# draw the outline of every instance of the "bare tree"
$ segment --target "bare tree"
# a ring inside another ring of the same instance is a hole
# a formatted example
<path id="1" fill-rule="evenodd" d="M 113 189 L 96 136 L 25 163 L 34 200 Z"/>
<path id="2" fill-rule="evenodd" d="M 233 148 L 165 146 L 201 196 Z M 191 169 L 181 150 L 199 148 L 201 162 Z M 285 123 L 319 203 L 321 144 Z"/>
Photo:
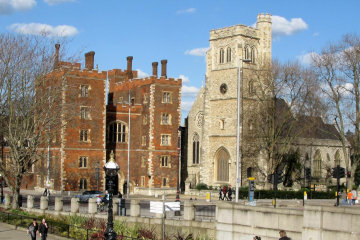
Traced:
<path id="1" fill-rule="evenodd" d="M 52 138 L 62 124 L 61 120 L 64 118 L 64 108 L 61 97 L 62 79 L 54 74 L 50 74 L 54 67 L 55 53 L 53 49 L 54 43 L 51 39 L 44 37 L 37 37 L 20 35 L 0 34 L 0 118 L 1 122 L 0 127 L 0 135 L 10 148 L 10 153 L 11 157 L 8 162 L 3 162 L 0 166 L 0 172 L 13 193 L 12 208 L 19 208 L 18 198 L 21 184 L 24 177 L 38 160 L 45 157 L 47 153 L 45 146 Z"/>
<path id="2" fill-rule="evenodd" d="M 360 81 L 360 40 L 359 36 L 350 34 L 344 36 L 339 42 L 329 45 L 322 50 L 320 54 L 313 54 L 313 66 L 317 74 L 317 79 L 320 84 L 324 96 L 329 106 L 329 115 L 334 121 L 339 132 L 338 138 L 341 141 L 343 154 L 345 158 L 346 169 L 351 172 L 351 178 L 347 178 L 347 186 L 352 187 L 353 182 L 356 169 L 360 163 L 360 159 L 356 157 L 350 162 L 349 144 L 346 138 L 346 132 L 351 129 L 354 133 L 353 142 L 353 152 L 354 156 L 359 156 L 360 152 L 360 91 L 359 87 Z"/>
<path id="3" fill-rule="evenodd" d="M 300 118 L 305 115 L 311 116 L 320 112 L 323 105 L 317 96 L 316 91 L 317 87 L 314 87 L 313 74 L 310 70 L 306 69 L 296 62 L 289 62 L 284 64 L 274 61 L 271 66 L 265 66 L 255 73 L 255 78 L 256 92 L 252 98 L 255 100 L 254 106 L 252 111 L 257 123 L 256 132 L 251 135 L 255 135 L 259 140 L 257 146 L 265 162 L 258 162 L 256 167 L 264 180 L 279 167 L 284 168 L 281 164 L 283 161 L 283 156 L 291 151 L 296 139 L 302 132 L 311 127 L 312 123 L 312 118 L 302 118 L 302 121 L 307 121 L 301 128 L 298 126 Z M 270 187 L 265 183 L 266 188 Z"/>

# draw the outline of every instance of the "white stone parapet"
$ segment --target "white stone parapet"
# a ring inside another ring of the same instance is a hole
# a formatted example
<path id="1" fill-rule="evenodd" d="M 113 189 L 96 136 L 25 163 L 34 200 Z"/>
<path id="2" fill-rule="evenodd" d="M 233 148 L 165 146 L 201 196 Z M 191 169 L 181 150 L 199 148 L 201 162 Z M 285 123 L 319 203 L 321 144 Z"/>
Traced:
<path id="1" fill-rule="evenodd" d="M 40 201 L 40 210 L 47 210 L 48 208 L 48 197 L 44 196 L 41 196 Z"/>
<path id="2" fill-rule="evenodd" d="M 90 198 L 88 202 L 88 213 L 91 214 L 95 214 L 97 211 L 97 203 L 95 198 Z"/>
<path id="3" fill-rule="evenodd" d="M 79 199 L 77 198 L 71 198 L 71 213 L 77 213 L 79 212 L 79 208 L 80 204 L 79 203 Z"/>
<path id="4" fill-rule="evenodd" d="M 140 201 L 138 200 L 131 200 L 130 211 L 130 216 L 135 217 L 139 217 L 140 215 Z"/>
<path id="5" fill-rule="evenodd" d="M 28 195 L 27 198 L 27 209 L 32 209 L 34 206 L 34 196 L 30 195 Z"/>
<path id="6" fill-rule="evenodd" d="M 55 211 L 62 211 L 63 209 L 63 198 L 61 197 L 55 197 Z"/>

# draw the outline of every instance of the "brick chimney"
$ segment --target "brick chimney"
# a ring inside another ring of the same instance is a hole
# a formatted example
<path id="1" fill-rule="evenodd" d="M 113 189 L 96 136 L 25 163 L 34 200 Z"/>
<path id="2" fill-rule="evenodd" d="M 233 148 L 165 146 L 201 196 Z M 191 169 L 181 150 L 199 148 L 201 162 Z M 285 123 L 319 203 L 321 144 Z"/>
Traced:
<path id="1" fill-rule="evenodd" d="M 161 77 L 163 77 L 167 78 L 167 69 L 166 71 L 167 60 L 161 60 L 161 68 L 162 66 L 161 73 Z"/>
<path id="2" fill-rule="evenodd" d="M 157 77 L 158 75 L 158 62 L 153 62 L 152 65 L 152 75 Z"/>
<path id="3" fill-rule="evenodd" d="M 60 44 L 55 44 L 55 49 L 56 49 L 55 53 L 54 68 L 55 69 L 59 67 L 59 54 Z"/>
<path id="4" fill-rule="evenodd" d="M 127 59 L 127 73 L 130 79 L 131 77 L 132 79 L 132 64 L 133 56 L 128 56 Z"/>
<path id="5" fill-rule="evenodd" d="M 95 69 L 94 68 L 94 58 L 95 52 L 93 51 L 91 51 L 85 54 L 85 68 L 89 70 Z"/>

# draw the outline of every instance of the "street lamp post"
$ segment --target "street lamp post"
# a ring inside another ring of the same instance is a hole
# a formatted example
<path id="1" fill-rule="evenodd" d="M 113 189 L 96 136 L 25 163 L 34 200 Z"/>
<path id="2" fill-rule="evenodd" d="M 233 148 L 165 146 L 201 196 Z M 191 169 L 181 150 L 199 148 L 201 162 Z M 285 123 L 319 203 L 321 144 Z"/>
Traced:
<path id="1" fill-rule="evenodd" d="M 240 59 L 239 63 L 238 70 L 237 99 L 237 130 L 236 149 L 236 184 L 235 201 L 238 202 L 239 198 L 239 184 L 241 181 L 241 175 L 239 179 L 239 166 L 241 161 L 240 150 L 240 131 L 241 125 L 240 121 L 241 113 L 241 84 L 242 64 L 244 62 L 249 62 L 252 60 L 246 59 Z"/>
<path id="2" fill-rule="evenodd" d="M 129 89 L 129 97 L 128 101 L 129 106 L 128 115 L 128 147 L 127 164 L 127 187 L 126 191 L 127 195 L 127 198 L 129 198 L 130 190 L 130 181 L 129 176 L 130 166 L 129 168 L 130 162 L 130 138 L 131 116 L 131 104 L 132 106 L 131 99 L 131 93 Z"/>
<path id="3" fill-rule="evenodd" d="M 115 240 L 117 239 L 117 235 L 113 228 L 114 223 L 113 222 L 113 191 L 114 183 L 113 181 L 116 176 L 119 169 L 120 169 L 118 165 L 115 161 L 114 159 L 114 155 L 113 150 L 110 155 L 110 160 L 105 164 L 104 169 L 108 183 L 109 188 L 108 190 L 109 194 L 108 213 L 108 219 L 107 226 L 105 234 L 105 239 L 108 240 Z"/>

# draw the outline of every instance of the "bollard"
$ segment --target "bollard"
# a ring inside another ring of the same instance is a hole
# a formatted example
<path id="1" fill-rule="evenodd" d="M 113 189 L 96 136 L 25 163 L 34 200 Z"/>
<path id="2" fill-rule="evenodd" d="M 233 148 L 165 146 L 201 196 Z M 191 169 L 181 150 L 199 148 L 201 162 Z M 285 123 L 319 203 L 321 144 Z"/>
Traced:
<path id="1" fill-rule="evenodd" d="M 184 220 L 189 220 L 191 221 L 195 219 L 195 212 L 194 203 L 191 201 L 186 200 L 184 203 Z"/>
<path id="2" fill-rule="evenodd" d="M 35 196 L 29 195 L 27 197 L 27 209 L 31 209 L 34 208 L 34 197 Z"/>
<path id="3" fill-rule="evenodd" d="M 63 198 L 61 197 L 55 197 L 55 211 L 61 212 L 63 209 Z"/>
<path id="4" fill-rule="evenodd" d="M 9 208 L 11 203 L 10 195 L 7 193 L 5 195 L 5 208 Z"/>
<path id="5" fill-rule="evenodd" d="M 140 215 L 140 203 L 139 205 L 140 201 L 138 200 L 131 200 L 130 211 L 130 216 L 135 217 L 139 217 Z"/>
<path id="6" fill-rule="evenodd" d="M 78 213 L 79 211 L 79 198 L 71 198 L 71 213 Z"/>
<path id="7" fill-rule="evenodd" d="M 48 198 L 45 196 L 41 196 L 40 201 L 40 210 L 47 210 L 48 208 Z"/>
<path id="8" fill-rule="evenodd" d="M 88 212 L 89 214 L 93 214 L 97 213 L 97 203 L 95 198 L 90 198 L 88 202 Z"/>

